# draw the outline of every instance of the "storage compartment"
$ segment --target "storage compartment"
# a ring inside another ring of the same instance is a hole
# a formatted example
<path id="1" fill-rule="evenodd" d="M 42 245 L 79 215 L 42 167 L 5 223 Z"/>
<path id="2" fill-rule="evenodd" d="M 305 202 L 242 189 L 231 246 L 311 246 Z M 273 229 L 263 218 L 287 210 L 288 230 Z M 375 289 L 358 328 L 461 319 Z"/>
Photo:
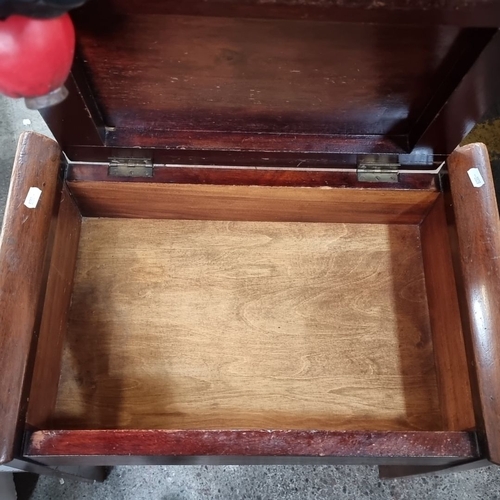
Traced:
<path id="1" fill-rule="evenodd" d="M 49 388 L 55 399 L 44 425 L 54 429 L 188 429 L 419 430 L 463 430 L 474 426 L 461 328 L 459 324 L 456 292 L 452 276 L 440 277 L 439 269 L 449 270 L 451 261 L 441 196 L 436 191 L 335 189 L 234 186 L 202 186 L 100 182 L 68 183 L 83 214 L 73 286 L 58 387 Z M 40 389 L 47 377 L 37 376 L 36 367 L 28 423 L 37 411 L 41 393 L 47 406 L 47 388 Z M 45 348 L 42 331 L 38 350 Z"/>
<path id="2" fill-rule="evenodd" d="M 208 428 L 435 429 L 441 426 L 418 227 L 401 225 L 336 224 L 115 219 L 84 219 L 56 412 L 56 425 L 92 428 Z"/>
<path id="3" fill-rule="evenodd" d="M 494 307 L 500 292 L 500 226 L 486 148 L 480 144 L 454 150 L 476 121 L 494 104 L 499 89 L 500 11 L 497 4 L 422 7 L 415 2 L 347 2 L 195 0 L 172 2 L 111 0 L 102 5 L 92 1 L 73 13 L 78 49 L 67 86 L 68 99 L 41 111 L 57 142 L 27 132 L 19 144 L 0 245 L 0 465 L 19 459 L 35 464 L 59 466 L 188 463 L 250 463 L 254 457 L 286 463 L 295 458 L 313 463 L 398 465 L 388 475 L 423 473 L 485 459 L 500 465 L 500 374 L 499 309 Z"/>

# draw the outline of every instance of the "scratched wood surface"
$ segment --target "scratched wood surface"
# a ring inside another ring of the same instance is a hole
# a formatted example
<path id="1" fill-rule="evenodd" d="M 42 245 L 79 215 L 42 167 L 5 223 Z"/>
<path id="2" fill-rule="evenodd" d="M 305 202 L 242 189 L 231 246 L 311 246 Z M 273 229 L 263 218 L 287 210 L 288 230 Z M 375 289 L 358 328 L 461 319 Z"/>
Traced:
<path id="1" fill-rule="evenodd" d="M 84 219 L 59 391 L 53 425 L 57 428 L 96 428 L 232 429 L 241 428 L 382 430 L 441 429 L 418 226 L 387 225 L 108 219 Z"/>
<path id="2" fill-rule="evenodd" d="M 385 135 L 396 136 L 408 133 L 410 126 L 429 102 L 437 84 L 446 79 L 450 63 L 447 59 L 460 33 L 458 27 L 392 26 L 389 31 L 384 25 L 320 23 L 308 20 L 272 20 L 193 16 L 111 16 L 106 31 L 96 30 L 96 18 L 102 13 L 87 7 L 92 20 L 87 26 L 77 19 L 80 47 L 109 131 L 107 142 L 114 146 L 157 146 L 214 148 L 213 138 L 203 142 L 203 132 L 230 132 L 218 144 L 227 146 L 234 140 L 235 132 L 255 134 L 239 140 L 238 149 L 249 148 L 264 133 L 300 135 L 307 134 Z"/>
<path id="3" fill-rule="evenodd" d="M 48 271 L 46 261 L 52 250 L 51 228 L 59 198 L 58 179 L 61 151 L 54 141 L 42 135 L 32 132 L 25 132 L 20 137 L 15 158 L 0 240 L 0 464 L 8 463 L 20 453 L 23 430 L 22 425 L 28 398 L 27 390 L 32 374 L 33 354 L 40 325 L 44 294 Z M 34 208 L 25 205 L 28 191 L 35 186 L 40 190 L 40 196 Z"/>

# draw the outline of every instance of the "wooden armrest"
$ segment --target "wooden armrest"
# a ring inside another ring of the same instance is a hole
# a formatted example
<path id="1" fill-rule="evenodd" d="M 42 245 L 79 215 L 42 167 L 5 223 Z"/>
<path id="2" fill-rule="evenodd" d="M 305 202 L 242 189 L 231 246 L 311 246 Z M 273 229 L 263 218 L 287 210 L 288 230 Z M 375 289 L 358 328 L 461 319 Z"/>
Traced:
<path id="1" fill-rule="evenodd" d="M 50 241 L 50 228 L 56 200 L 60 154 L 60 149 L 54 141 L 36 133 L 24 133 L 19 140 L 0 240 L 0 464 L 9 462 L 14 458 L 18 449 L 24 408 L 27 401 L 26 392 L 32 363 L 31 354 L 40 321 L 47 270 L 47 253 Z M 31 187 L 31 199 L 27 198 Z"/>
<path id="2" fill-rule="evenodd" d="M 477 379 L 477 395 L 479 411 L 476 417 L 478 427 L 485 439 L 489 460 L 500 465 L 500 221 L 487 149 L 483 144 L 477 143 L 458 148 L 450 157 L 448 163 L 450 181 L 458 238 L 459 254 L 467 307 L 471 348 L 469 353 Z"/>

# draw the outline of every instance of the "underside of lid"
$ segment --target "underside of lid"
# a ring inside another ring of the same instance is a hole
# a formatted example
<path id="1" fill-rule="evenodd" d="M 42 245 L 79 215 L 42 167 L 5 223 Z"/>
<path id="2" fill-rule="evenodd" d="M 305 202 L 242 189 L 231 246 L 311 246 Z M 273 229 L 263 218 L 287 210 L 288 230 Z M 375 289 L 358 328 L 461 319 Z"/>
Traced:
<path id="1" fill-rule="evenodd" d="M 476 2 L 476 14 L 468 16 L 462 5 L 430 5 L 409 8 L 392 0 L 385 8 L 365 9 L 362 0 L 342 9 L 337 2 L 314 2 L 206 1 L 164 2 L 152 1 L 92 1 L 75 13 L 79 54 L 69 86 L 73 95 L 66 103 L 43 112 L 69 157 L 76 160 L 102 160 L 124 149 L 142 148 L 170 155 L 203 160 L 208 155 L 247 155 L 245 161 L 252 163 L 273 154 L 299 161 L 306 156 L 322 162 L 352 163 L 358 154 L 398 154 L 406 164 L 431 165 L 439 156 L 449 154 L 489 105 L 499 70 L 491 64 L 500 51 L 495 27 L 478 25 L 493 2 Z M 83 119 L 68 121 L 69 111 L 79 113 Z"/>

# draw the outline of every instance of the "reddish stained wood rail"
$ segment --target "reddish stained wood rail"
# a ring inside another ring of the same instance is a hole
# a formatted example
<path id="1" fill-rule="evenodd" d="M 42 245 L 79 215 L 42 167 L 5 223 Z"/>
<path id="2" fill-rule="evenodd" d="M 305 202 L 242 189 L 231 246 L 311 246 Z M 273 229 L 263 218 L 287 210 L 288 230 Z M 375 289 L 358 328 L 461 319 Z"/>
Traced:
<path id="1" fill-rule="evenodd" d="M 476 460 L 480 457 L 474 433 L 464 432 L 381 432 L 303 431 L 298 430 L 216 431 L 190 430 L 186 431 L 158 430 L 48 430 L 33 433 L 27 443 L 25 455 L 44 463 L 55 463 L 63 457 L 65 463 L 83 463 L 87 461 L 104 465 L 134 463 L 139 460 L 143 463 L 155 463 L 154 457 L 222 456 L 243 457 L 289 457 L 315 457 L 350 458 L 359 463 L 390 463 L 393 458 L 398 463 L 406 463 L 419 458 L 425 464 L 447 464 Z"/>
<path id="2" fill-rule="evenodd" d="M 436 191 L 436 175 L 416 173 L 403 173 L 399 175 L 399 182 L 395 183 L 385 182 L 358 182 L 356 170 L 337 171 L 316 169 L 264 168 L 232 167 L 209 167 L 184 165 L 154 166 L 153 177 L 113 177 L 108 174 L 108 164 L 89 164 L 73 163 L 68 166 L 66 180 L 70 182 L 82 182 L 91 181 L 139 183 L 209 184 L 220 185 L 233 185 L 305 187 L 374 188 L 389 190 L 407 190 L 414 189 Z"/>

